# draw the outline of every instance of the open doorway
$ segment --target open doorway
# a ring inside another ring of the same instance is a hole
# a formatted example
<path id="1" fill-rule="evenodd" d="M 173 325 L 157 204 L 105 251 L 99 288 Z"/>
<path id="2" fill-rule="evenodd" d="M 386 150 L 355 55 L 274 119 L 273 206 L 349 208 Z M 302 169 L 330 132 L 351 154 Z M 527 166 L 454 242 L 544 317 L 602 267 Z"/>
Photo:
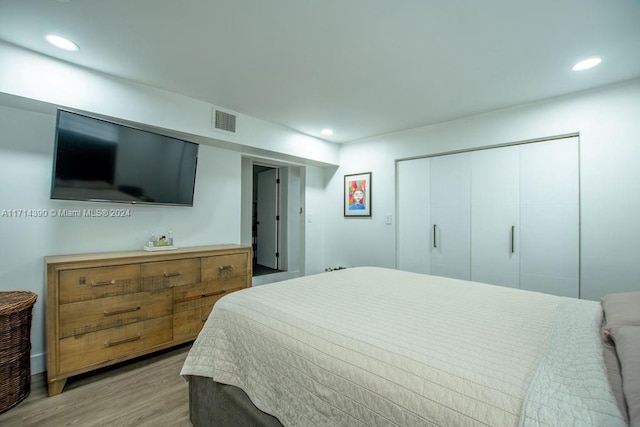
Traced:
<path id="1" fill-rule="evenodd" d="M 253 165 L 253 197 L 252 228 L 253 263 L 253 275 L 258 276 L 280 272 L 280 240 L 281 236 L 280 229 L 280 172 L 279 168 L 260 165 Z"/>
<path id="2" fill-rule="evenodd" d="M 294 278 L 304 274 L 304 223 L 301 219 L 304 205 L 304 167 L 268 159 L 248 157 L 242 158 L 242 218 L 241 243 L 252 245 L 254 254 L 253 265 L 253 286 Z M 271 186 L 274 181 L 273 177 L 277 180 L 275 189 Z M 266 237 L 261 235 L 262 230 L 266 233 Z M 266 215 L 262 216 L 263 211 Z"/>

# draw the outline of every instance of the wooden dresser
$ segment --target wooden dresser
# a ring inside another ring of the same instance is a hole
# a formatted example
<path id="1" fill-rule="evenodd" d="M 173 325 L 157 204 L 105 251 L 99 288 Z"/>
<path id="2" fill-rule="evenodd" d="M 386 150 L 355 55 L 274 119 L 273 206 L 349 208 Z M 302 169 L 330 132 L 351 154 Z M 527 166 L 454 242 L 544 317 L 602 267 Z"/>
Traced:
<path id="1" fill-rule="evenodd" d="M 52 396 L 60 393 L 69 377 L 179 344 L 194 340 L 205 322 L 215 302 L 225 294 L 251 286 L 252 268 L 251 246 L 218 245 L 153 252 L 139 251 L 57 256 L 46 257 L 46 314 L 48 395 Z"/>

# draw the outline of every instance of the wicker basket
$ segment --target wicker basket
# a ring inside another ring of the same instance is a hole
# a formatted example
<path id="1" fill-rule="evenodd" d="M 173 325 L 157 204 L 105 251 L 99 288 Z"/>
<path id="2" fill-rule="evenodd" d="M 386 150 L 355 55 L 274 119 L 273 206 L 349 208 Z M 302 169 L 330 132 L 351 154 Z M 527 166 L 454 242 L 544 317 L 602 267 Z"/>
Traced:
<path id="1" fill-rule="evenodd" d="M 30 356 L 31 346 L 31 341 L 30 337 L 31 331 L 32 309 L 37 299 L 37 295 L 31 292 L 23 291 L 13 291 L 9 292 L 0 292 L 0 414 L 16 405 L 26 398 L 30 394 L 31 376 Z"/>

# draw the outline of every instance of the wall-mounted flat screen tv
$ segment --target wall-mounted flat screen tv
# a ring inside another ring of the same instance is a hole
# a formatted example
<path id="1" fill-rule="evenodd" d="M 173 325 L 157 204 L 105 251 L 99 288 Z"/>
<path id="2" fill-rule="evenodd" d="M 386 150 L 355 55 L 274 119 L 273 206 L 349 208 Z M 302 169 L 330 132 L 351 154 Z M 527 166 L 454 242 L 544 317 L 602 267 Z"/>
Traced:
<path id="1" fill-rule="evenodd" d="M 155 204 L 193 206 L 198 150 L 198 144 L 102 119 L 58 109 L 51 195 L 52 199 Z"/>

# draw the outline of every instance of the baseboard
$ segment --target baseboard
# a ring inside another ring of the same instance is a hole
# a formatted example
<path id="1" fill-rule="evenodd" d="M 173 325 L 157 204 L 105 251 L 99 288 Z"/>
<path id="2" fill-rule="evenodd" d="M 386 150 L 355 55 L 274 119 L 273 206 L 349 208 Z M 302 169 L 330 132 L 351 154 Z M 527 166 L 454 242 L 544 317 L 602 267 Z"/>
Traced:
<path id="1" fill-rule="evenodd" d="M 46 353 L 41 353 L 39 354 L 31 355 L 31 373 L 32 375 L 46 372 Z"/>
<path id="2" fill-rule="evenodd" d="M 35 387 L 40 387 L 44 384 L 46 388 L 46 372 L 39 372 L 41 373 L 33 374 L 31 376 L 31 389 L 33 390 L 37 388 Z"/>

